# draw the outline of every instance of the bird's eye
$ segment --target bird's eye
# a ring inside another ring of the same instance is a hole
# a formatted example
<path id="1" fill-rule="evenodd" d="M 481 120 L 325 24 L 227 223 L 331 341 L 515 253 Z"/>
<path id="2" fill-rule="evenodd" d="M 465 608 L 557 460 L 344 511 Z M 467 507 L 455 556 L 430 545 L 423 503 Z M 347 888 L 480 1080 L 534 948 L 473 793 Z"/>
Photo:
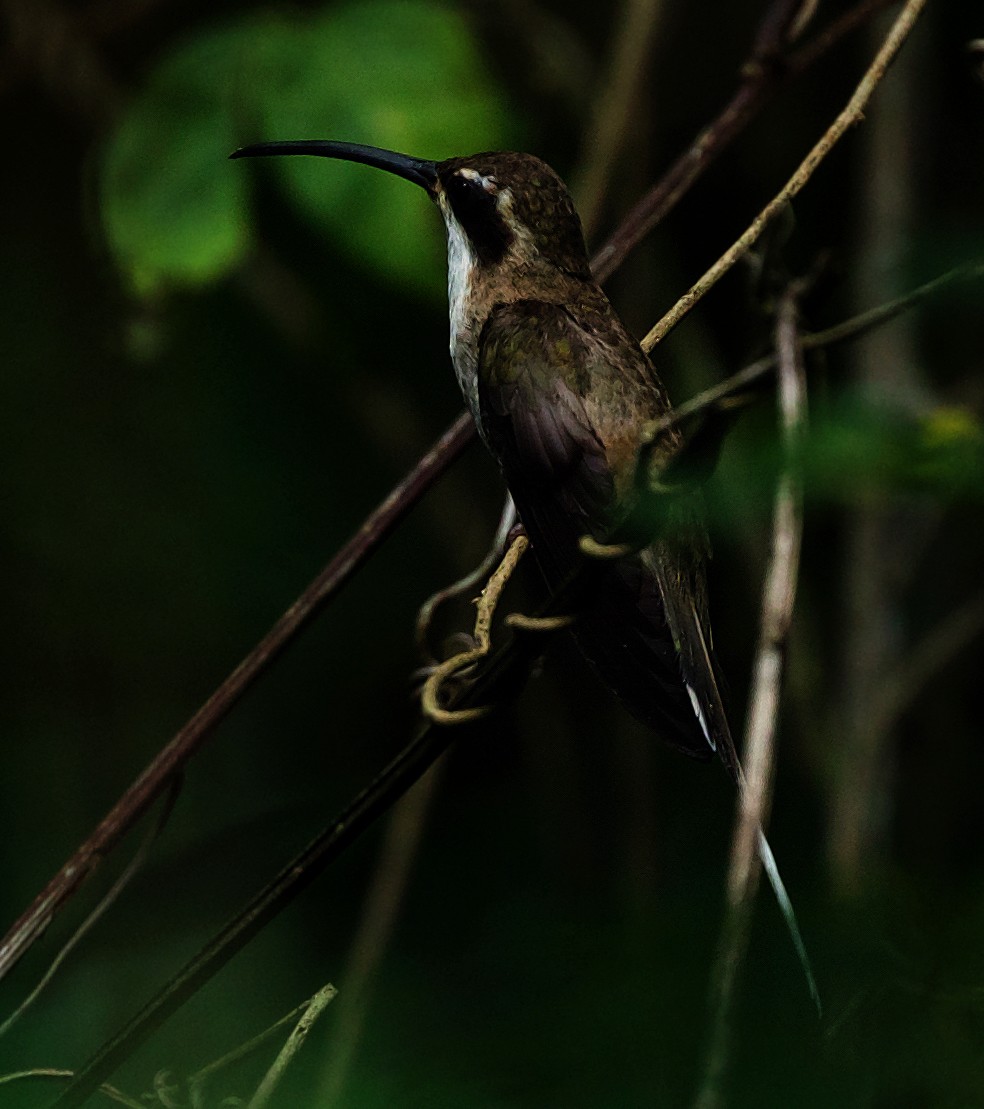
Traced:
<path id="1" fill-rule="evenodd" d="M 473 170 L 458 171 L 445 178 L 444 187 L 448 202 L 456 220 L 464 230 L 479 256 L 486 261 L 499 261 L 512 238 L 512 234 L 498 209 L 495 179 L 489 176 L 481 176 Z"/>
<path id="2" fill-rule="evenodd" d="M 445 184 L 451 206 L 460 222 L 466 226 L 476 220 L 488 219 L 495 212 L 496 200 L 494 189 L 486 187 L 492 183 L 486 179 L 458 172 L 452 175 Z"/>

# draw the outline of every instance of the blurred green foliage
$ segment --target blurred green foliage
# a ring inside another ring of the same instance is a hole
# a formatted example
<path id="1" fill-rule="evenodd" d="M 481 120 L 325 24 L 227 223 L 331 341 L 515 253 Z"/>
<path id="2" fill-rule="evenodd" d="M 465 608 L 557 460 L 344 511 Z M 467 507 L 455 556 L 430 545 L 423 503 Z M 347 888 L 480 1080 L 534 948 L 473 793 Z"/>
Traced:
<path id="1" fill-rule="evenodd" d="M 151 71 L 140 94 L 132 100 L 103 153 L 101 199 L 105 231 L 119 262 L 138 292 L 148 293 L 169 285 L 200 285 L 227 275 L 251 244 L 253 222 L 246 214 L 250 168 L 222 161 L 235 146 L 263 138 L 340 138 L 440 158 L 465 150 L 477 135 L 490 150 L 521 145 L 521 131 L 459 11 L 425 0 L 355 0 L 303 18 L 251 14 L 195 35 L 167 53 Z M 273 167 L 291 200 L 313 227 L 333 237 L 354 261 L 410 289 L 433 289 L 444 261 L 433 213 L 417 194 L 385 175 L 295 159 Z"/>
<path id="2" fill-rule="evenodd" d="M 938 407 L 921 416 L 900 410 L 886 403 L 876 404 L 849 391 L 838 395 L 810 424 L 796 460 L 802 471 L 807 496 L 820 504 L 857 504 L 876 499 L 886 502 L 903 494 L 921 494 L 936 499 L 966 503 L 975 508 L 984 494 L 984 430 L 975 414 L 964 408 Z M 757 445 L 759 494 L 766 498 L 785 457 L 773 435 L 761 437 Z"/>

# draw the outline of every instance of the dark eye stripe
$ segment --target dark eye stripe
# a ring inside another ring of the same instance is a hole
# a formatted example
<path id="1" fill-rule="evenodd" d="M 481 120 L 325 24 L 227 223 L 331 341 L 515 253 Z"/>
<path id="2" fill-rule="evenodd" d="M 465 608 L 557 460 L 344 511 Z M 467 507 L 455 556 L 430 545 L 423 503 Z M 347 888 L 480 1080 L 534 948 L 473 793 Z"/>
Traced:
<path id="1" fill-rule="evenodd" d="M 479 182 L 455 172 L 445 181 L 445 188 L 452 211 L 467 235 L 480 261 L 484 263 L 495 263 L 503 257 L 512 239 L 512 234 L 498 210 L 494 193 L 490 193 Z"/>

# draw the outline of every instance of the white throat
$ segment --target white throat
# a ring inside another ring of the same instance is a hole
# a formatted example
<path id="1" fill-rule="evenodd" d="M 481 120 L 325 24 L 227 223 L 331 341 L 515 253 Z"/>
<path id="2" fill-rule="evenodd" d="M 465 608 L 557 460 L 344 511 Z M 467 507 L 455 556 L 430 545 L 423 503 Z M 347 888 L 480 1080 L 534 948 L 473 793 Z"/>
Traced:
<path id="1" fill-rule="evenodd" d="M 467 236 L 452 213 L 445 208 L 448 242 L 448 285 L 450 328 L 450 350 L 460 388 L 476 422 L 480 427 L 476 355 L 477 336 L 473 334 L 472 319 L 469 302 L 473 285 L 472 281 L 477 260 Z"/>

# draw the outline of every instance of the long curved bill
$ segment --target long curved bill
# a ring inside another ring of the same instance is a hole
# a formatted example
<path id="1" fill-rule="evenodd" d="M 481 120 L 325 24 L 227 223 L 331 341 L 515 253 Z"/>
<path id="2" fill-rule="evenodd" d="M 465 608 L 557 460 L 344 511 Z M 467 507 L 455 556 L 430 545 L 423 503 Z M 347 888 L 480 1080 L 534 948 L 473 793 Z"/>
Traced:
<path id="1" fill-rule="evenodd" d="M 299 140 L 259 143 L 240 148 L 230 155 L 231 159 L 291 155 L 304 155 L 331 158 L 360 163 L 384 170 L 420 186 L 433 194 L 437 185 L 437 163 L 412 157 L 401 153 L 359 144 L 322 140 Z"/>

